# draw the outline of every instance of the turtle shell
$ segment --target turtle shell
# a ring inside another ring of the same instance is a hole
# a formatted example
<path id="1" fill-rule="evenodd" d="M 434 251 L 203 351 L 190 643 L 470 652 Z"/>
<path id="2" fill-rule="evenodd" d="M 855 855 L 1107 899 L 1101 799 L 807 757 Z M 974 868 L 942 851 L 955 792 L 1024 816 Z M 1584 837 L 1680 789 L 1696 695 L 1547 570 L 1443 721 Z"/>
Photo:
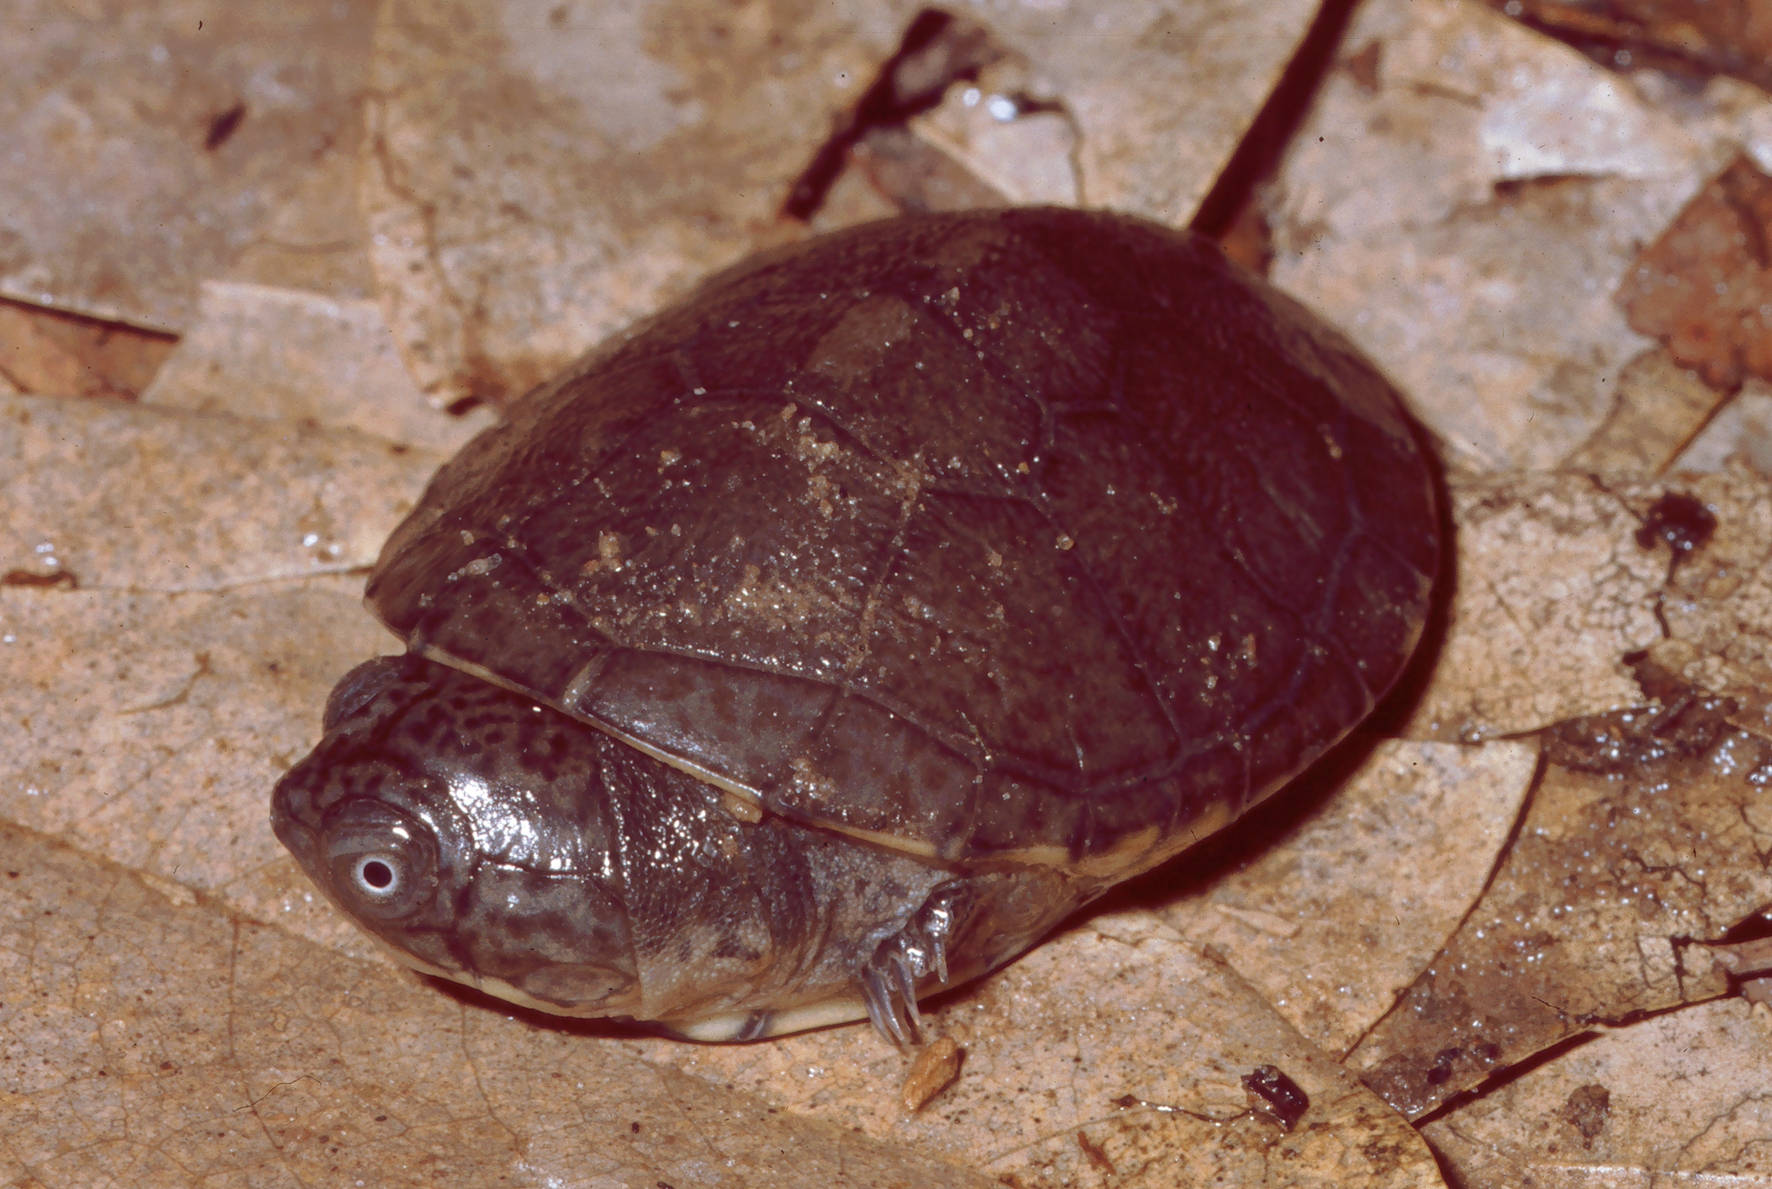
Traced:
<path id="1" fill-rule="evenodd" d="M 952 864 L 1039 864 L 1113 877 L 1147 867 L 1229 820 L 1297 772 L 1365 715 L 1399 672 L 1420 635 L 1437 561 L 1438 522 L 1428 460 L 1392 388 L 1347 342 L 1197 236 L 1109 213 L 1037 208 L 903 217 L 828 234 L 740 265 L 527 397 L 445 466 L 385 548 L 368 587 L 371 608 L 415 650 L 540 699 L 739 796 L 737 803 Z"/>

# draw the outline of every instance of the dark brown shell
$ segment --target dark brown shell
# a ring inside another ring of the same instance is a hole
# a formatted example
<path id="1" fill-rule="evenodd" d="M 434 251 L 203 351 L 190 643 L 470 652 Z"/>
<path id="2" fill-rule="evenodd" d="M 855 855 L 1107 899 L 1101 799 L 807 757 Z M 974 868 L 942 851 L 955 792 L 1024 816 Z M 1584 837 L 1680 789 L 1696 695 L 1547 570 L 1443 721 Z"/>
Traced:
<path id="1" fill-rule="evenodd" d="M 369 587 L 371 606 L 415 648 L 540 698 L 783 815 L 958 863 L 1008 859 L 1118 875 L 1147 866 L 1234 816 L 1301 768 L 1367 713 L 1414 649 L 1427 608 L 1439 532 L 1428 463 L 1392 388 L 1341 338 L 1197 237 L 1126 217 L 1053 208 L 915 216 L 849 229 L 745 263 L 522 402 L 439 472 L 416 511 L 388 542 Z"/>

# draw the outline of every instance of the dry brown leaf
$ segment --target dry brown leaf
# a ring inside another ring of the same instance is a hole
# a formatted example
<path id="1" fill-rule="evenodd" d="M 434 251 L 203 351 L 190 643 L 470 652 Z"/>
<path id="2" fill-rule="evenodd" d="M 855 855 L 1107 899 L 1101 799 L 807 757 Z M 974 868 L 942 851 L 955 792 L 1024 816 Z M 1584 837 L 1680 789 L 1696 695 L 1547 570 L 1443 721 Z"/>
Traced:
<path id="1" fill-rule="evenodd" d="M 377 25 L 363 199 L 371 233 L 371 253 L 396 335 L 424 391 L 447 403 L 465 395 L 508 398 L 543 380 L 592 343 L 648 311 L 660 294 L 742 254 L 773 219 L 785 189 L 842 108 L 867 84 L 870 67 L 887 57 L 900 19 L 891 9 L 784 3 L 735 7 L 669 3 L 581 6 L 388 3 Z"/>
<path id="2" fill-rule="evenodd" d="M 1750 380 L 1683 450 L 1676 461 L 1679 467 L 1701 473 L 1722 471 L 1733 466 L 1758 474 L 1772 473 L 1772 385 Z"/>
<path id="3" fill-rule="evenodd" d="M 1685 1072 L 1654 1037 L 1726 988 L 1708 945 L 1766 900 L 1765 821 L 1717 756 L 1743 757 L 1767 732 L 1766 471 L 1670 480 L 1716 514 L 1716 534 L 1673 567 L 1666 543 L 1636 541 L 1669 459 L 1754 459 L 1753 406 L 1680 388 L 1607 301 L 1627 262 L 1723 158 L 1709 124 L 1472 4 L 1371 5 L 1282 179 L 1281 272 L 1410 382 L 1429 425 L 1454 444 L 1458 562 L 1449 620 L 1406 735 L 1348 759 L 1213 851 L 1193 855 L 987 981 L 931 1007 L 930 1022 L 967 1051 L 959 1078 L 914 1115 L 900 1101 L 909 1061 L 859 1026 L 747 1046 L 697 1046 L 526 1015 L 399 973 L 303 881 L 264 823 L 270 782 L 313 738 L 328 685 L 356 660 L 398 646 L 358 607 L 355 575 L 435 461 L 385 441 L 452 442 L 460 422 L 421 418 L 348 252 L 315 219 L 352 175 L 331 156 L 268 221 L 280 231 L 208 275 L 300 282 L 339 301 L 252 284 L 216 284 L 145 410 L 78 415 L 28 399 L 6 406 L 0 538 L 0 714 L 24 745 L 0 749 L 3 868 L 44 882 L 10 900 L 0 1050 L 0 1178 L 56 1185 L 237 1183 L 799 1184 L 1359 1184 L 1436 1185 L 1440 1174 L 1417 1133 L 1349 1070 L 1358 1067 L 1412 1110 L 1469 1087 L 1477 1096 L 1424 1128 L 1472 1184 L 1523 1179 L 1543 1127 L 1639 1169 L 1751 1177 L 1757 1032 L 1733 1025 L 1701 1034 L 1709 1061 Z M 408 347 L 436 329 L 444 350 L 422 376 L 526 376 L 752 241 L 842 108 L 895 48 L 910 9 L 703 8 L 685 2 L 598 16 L 621 71 L 569 70 L 577 10 L 477 11 L 439 40 L 420 37 L 442 9 L 389 5 L 376 49 L 385 84 L 362 147 L 386 293 Z M 1265 9 L 1074 32 L 1084 8 L 1004 19 L 978 7 L 1065 126 L 971 123 L 959 89 L 911 130 L 998 186 L 1080 182 L 1085 198 L 1184 207 L 1231 145 L 1292 35 L 1254 44 Z M 1518 1102 L 1481 1080 L 1585 1026 L 1667 1006 L 1543 1068 L 1618 1040 L 1694 1084 L 1679 1143 L 1618 1121 L 1648 1102 L 1617 1064 Z M 1618 741 L 1560 728 L 1537 779 L 1538 731 L 1646 700 L 1643 684 L 1668 697 L 1685 682 L 1730 695 L 1712 750 L 1631 764 L 1615 778 L 1569 763 Z M 1496 973 L 1564 900 L 1572 927 L 1534 963 Z M 1295 1124 L 1256 1088 L 1270 1068 L 1310 1100 Z M 1012 167 L 1033 142 L 1066 157 L 1018 183 Z M 1577 456 L 1600 475 L 1533 472 Z M 353 430 L 254 423 L 283 413 Z M 1631 876 L 1655 898 L 1620 902 Z M 1611 395 L 1636 360 L 1630 399 Z"/>
<path id="4" fill-rule="evenodd" d="M 174 346 L 169 338 L 0 300 L 0 393 L 54 392 L 66 396 L 134 397 L 149 383 Z"/>
<path id="5" fill-rule="evenodd" d="M 1221 952 L 1303 1034 L 1332 1053 L 1346 1052 L 1394 1003 L 1397 995 L 1434 956 L 1480 894 L 1495 857 L 1527 793 L 1538 754 L 1534 743 L 1505 741 L 1477 749 L 1450 744 L 1394 742 L 1376 748 L 1367 762 L 1289 831 L 1197 894 L 1165 905 L 1160 914 L 1186 937 Z"/>
<path id="6" fill-rule="evenodd" d="M 313 422 L 332 427 L 352 427 L 404 445 L 449 455 L 494 418 L 482 408 L 459 417 L 438 417 L 401 363 L 393 336 L 378 306 L 367 300 L 324 296 L 316 292 L 236 282 L 207 282 L 200 291 L 201 318 L 168 359 L 142 400 L 196 411 Z"/>
<path id="7" fill-rule="evenodd" d="M 1667 556 L 1641 547 L 1634 538 L 1642 515 L 1593 476 L 1572 472 L 1498 474 L 1458 484 L 1451 492 L 1457 551 L 1447 636 L 1429 687 L 1415 710 L 1413 729 L 1434 738 L 1476 740 L 1535 730 L 1563 719 L 1640 702 L 1644 697 L 1622 657 L 1655 641 L 1661 633 L 1655 617 L 1656 596 L 1667 576 Z"/>
<path id="8" fill-rule="evenodd" d="M 1500 870 L 1459 931 L 1388 1016 L 1349 1056 L 1354 1067 L 1394 1105 L 1414 1118 L 1578 1032 L 1729 993 L 1728 977 L 1703 947 L 1772 902 L 1772 816 L 1761 802 L 1772 773 L 1772 740 L 1729 727 L 1716 699 L 1656 711 L 1627 711 L 1568 722 L 1548 736 L 1546 767 Z"/>
<path id="9" fill-rule="evenodd" d="M 1772 197 L 1772 180 L 1743 156 L 1713 178 L 1645 252 L 1628 275 L 1619 295 L 1635 329 L 1663 340 L 1680 365 L 1697 369 L 1714 388 L 1734 389 L 1750 374 L 1772 381 Z"/>
<path id="10" fill-rule="evenodd" d="M 1565 460 L 1567 468 L 1582 472 L 1656 476 L 1678 463 L 1695 470 L 1721 470 L 1725 457 L 1700 459 L 1694 449 L 1694 427 L 1705 426 L 1699 433 L 1721 429 L 1718 441 L 1731 451 L 1742 438 L 1742 426 L 1725 424 L 1705 425 L 1717 412 L 1723 395 L 1695 375 L 1680 367 L 1665 350 L 1649 350 L 1627 362 L 1618 375 L 1612 405 L 1590 437 Z M 1738 403 L 1724 405 L 1721 421 Z"/>
<path id="11" fill-rule="evenodd" d="M 1616 76 L 1476 4 L 1452 0 L 1377 0 L 1360 8 L 1348 37 L 1349 52 L 1372 60 L 1370 74 L 1332 73 L 1280 178 L 1273 277 L 1332 317 L 1398 380 L 1448 447 L 1450 464 L 1486 471 L 1554 467 L 1591 436 L 1610 410 L 1616 375 L 1649 344 L 1632 331 L 1611 298 L 1616 279 L 1707 175 L 1710 147 Z"/>
<path id="12" fill-rule="evenodd" d="M 385 646 L 386 636 L 361 611 L 356 580 L 252 584 L 229 592 L 66 591 L 0 586 L 0 722 L 8 723 L 8 746 L 0 752 L 0 816 L 76 844 L 82 849 L 149 875 L 205 890 L 230 889 L 240 910 L 263 920 L 311 900 L 282 868 L 283 855 L 267 835 L 265 790 L 311 741 L 321 700 L 339 672 L 333 655 L 313 645 L 323 639 L 367 657 Z M 368 952 L 342 923 L 316 907 L 309 913 L 316 931 Z"/>
<path id="13" fill-rule="evenodd" d="M 0 293 L 24 301 L 161 330 L 181 330 L 192 317 L 199 282 L 222 274 L 329 152 L 354 142 L 345 130 L 357 121 L 373 6 L 366 0 L 329 5 L 230 5 L 168 0 L 149 5 L 110 0 L 75 7 L 42 0 L 17 0 L 8 9 L 8 68 L 0 78 L 0 125 L 7 129 L 0 195 Z"/>
<path id="14" fill-rule="evenodd" d="M 8 533 L 0 542 L 0 570 L 19 580 L 56 581 L 71 587 L 175 592 L 220 590 L 246 583 L 358 569 L 374 559 L 395 515 L 409 507 L 440 458 L 346 430 L 151 409 L 115 402 L 79 402 L 23 396 L 0 398 L 0 469 L 13 478 L 0 492 L 0 518 Z"/>
<path id="15" fill-rule="evenodd" d="M 1772 1106 L 1764 1091 L 1764 1058 L 1772 1039 L 1772 1012 L 1734 1000 L 1698 1006 L 1600 1034 L 1513 1082 L 1428 1124 L 1424 1129 L 1451 1169 L 1471 1186 L 1508 1185 L 1763 1185 L 1772 1180 Z"/>
<path id="16" fill-rule="evenodd" d="M 376 32 L 370 162 L 362 176 L 376 267 L 397 337 L 425 391 L 445 402 L 467 395 L 507 398 L 546 378 L 579 352 L 772 234 L 793 182 L 893 54 L 917 4 L 835 4 L 780 0 L 738 7 L 650 0 L 645 3 L 570 8 L 544 4 L 388 4 Z M 1077 141 L 1068 183 L 1083 198 L 1182 219 L 1265 96 L 1310 16 L 1303 3 L 1182 5 L 1141 1 L 1124 5 L 1056 4 L 1021 10 L 960 3 L 948 9 L 986 22 L 1002 45 L 1026 58 L 1033 96 L 1062 102 Z M 1003 152 L 981 144 L 978 157 L 1000 162 Z"/>
<path id="17" fill-rule="evenodd" d="M 0 936 L 0 979 L 7 988 L 0 1176 L 7 1184 L 173 1186 L 194 1184 L 419 1186 L 518 1184 L 746 1186 L 767 1169 L 769 1183 L 784 1186 L 984 1186 L 992 1182 L 953 1163 L 795 1114 L 569 1034 L 538 1029 L 455 1003 L 382 964 L 339 963 L 280 930 L 246 922 L 210 897 L 132 872 L 15 826 L 0 826 Z M 29 1060 L 51 1051 L 53 1064 Z"/>

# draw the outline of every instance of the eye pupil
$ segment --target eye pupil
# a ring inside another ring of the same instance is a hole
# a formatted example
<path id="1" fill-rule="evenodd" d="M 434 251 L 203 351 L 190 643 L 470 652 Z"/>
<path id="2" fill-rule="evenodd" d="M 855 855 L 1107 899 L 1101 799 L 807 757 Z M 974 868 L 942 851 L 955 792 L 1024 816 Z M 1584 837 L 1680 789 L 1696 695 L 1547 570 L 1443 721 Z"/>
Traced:
<path id="1" fill-rule="evenodd" d="M 358 866 L 358 880 L 365 890 L 374 893 L 385 893 L 394 889 L 398 881 L 397 875 L 393 867 L 384 858 L 370 857 L 361 861 Z"/>

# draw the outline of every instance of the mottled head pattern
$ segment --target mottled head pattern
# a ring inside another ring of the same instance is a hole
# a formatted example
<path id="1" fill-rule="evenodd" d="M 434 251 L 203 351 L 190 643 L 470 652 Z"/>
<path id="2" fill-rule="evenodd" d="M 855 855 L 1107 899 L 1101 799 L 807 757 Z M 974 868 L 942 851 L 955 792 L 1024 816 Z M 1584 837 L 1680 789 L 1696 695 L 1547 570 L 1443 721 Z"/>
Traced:
<path id="1" fill-rule="evenodd" d="M 273 805 L 274 830 L 313 880 L 346 912 L 420 968 L 554 1011 L 621 1015 L 639 1007 L 636 971 L 619 869 L 610 860 L 608 802 L 584 793 L 598 781 L 598 760 L 612 743 L 592 729 L 500 688 L 415 657 L 368 661 L 342 681 L 326 708 L 324 742 L 277 785 Z"/>

